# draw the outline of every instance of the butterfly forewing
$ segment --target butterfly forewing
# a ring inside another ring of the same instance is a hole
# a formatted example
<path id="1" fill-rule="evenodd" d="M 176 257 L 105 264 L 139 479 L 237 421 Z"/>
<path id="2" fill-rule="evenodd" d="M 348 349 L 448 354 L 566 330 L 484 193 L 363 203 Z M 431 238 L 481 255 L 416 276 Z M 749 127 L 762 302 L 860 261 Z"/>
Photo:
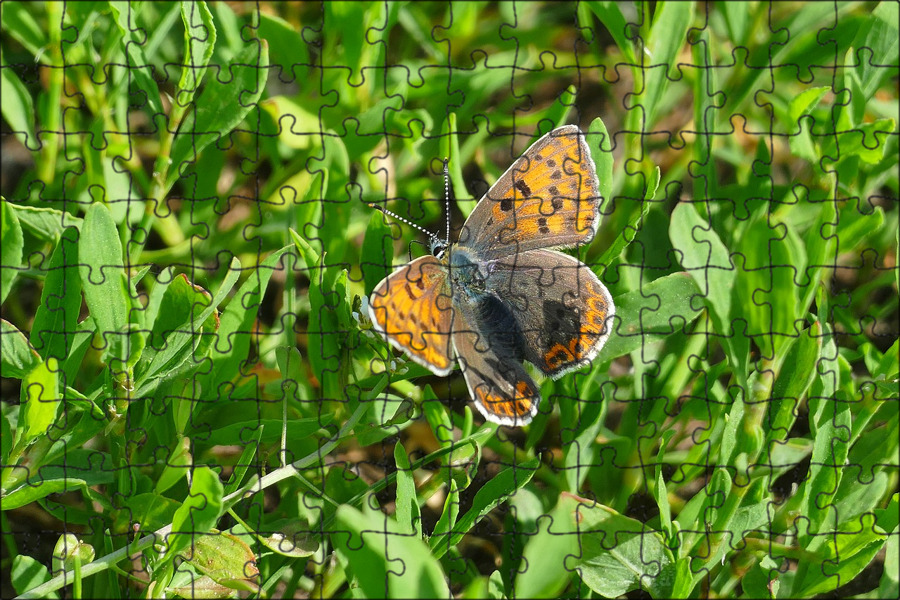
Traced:
<path id="1" fill-rule="evenodd" d="M 396 270 L 377 286 L 370 299 L 370 317 L 378 330 L 382 332 L 391 344 L 405 352 L 412 359 L 439 375 L 448 375 L 453 369 L 450 337 L 452 318 L 450 306 L 450 295 L 445 268 L 435 256 L 427 255 L 416 259 L 407 265 Z"/>
<path id="2" fill-rule="evenodd" d="M 469 216 L 460 234 L 459 244 L 476 249 L 483 258 L 490 259 L 540 248 L 569 247 L 592 240 L 599 221 L 599 190 L 594 164 L 584 137 L 576 126 L 565 126 L 550 132 L 538 140 L 510 167 L 481 200 Z"/>

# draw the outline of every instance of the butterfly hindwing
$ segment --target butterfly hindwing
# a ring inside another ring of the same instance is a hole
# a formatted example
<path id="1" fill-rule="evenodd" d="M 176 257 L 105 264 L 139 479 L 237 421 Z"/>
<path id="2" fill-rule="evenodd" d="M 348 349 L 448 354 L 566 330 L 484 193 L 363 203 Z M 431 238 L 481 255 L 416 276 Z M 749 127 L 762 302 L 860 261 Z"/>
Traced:
<path id="1" fill-rule="evenodd" d="M 521 365 L 520 340 L 516 335 L 514 322 L 502 303 L 489 296 L 480 301 L 454 303 L 455 314 L 453 332 L 453 345 L 470 394 L 477 408 L 489 421 L 505 425 L 521 426 L 529 423 L 536 414 L 540 400 L 539 388 Z"/>
<path id="2" fill-rule="evenodd" d="M 523 339 L 522 350 L 525 358 L 547 375 L 555 377 L 585 364 L 593 359 L 605 342 L 613 324 L 614 306 L 609 292 L 589 267 L 573 257 L 554 250 L 536 250 L 516 254 L 491 262 L 485 284 L 489 292 L 502 300 L 515 318 L 518 330 Z"/>

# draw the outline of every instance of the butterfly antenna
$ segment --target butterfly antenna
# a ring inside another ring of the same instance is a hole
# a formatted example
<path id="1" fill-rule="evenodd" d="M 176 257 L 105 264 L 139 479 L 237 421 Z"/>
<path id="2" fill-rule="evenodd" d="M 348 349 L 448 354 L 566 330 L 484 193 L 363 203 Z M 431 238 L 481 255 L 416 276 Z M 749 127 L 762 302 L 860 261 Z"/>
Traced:
<path id="1" fill-rule="evenodd" d="M 445 243 L 449 245 L 450 235 L 450 185 L 449 162 L 449 158 L 444 158 L 443 163 L 443 170 L 445 193 L 445 205 L 446 227 L 446 234 Z"/>
<path id="2" fill-rule="evenodd" d="M 412 227 L 426 234 L 431 239 L 433 244 L 442 244 L 441 240 L 436 235 L 417 224 L 412 222 L 409 220 L 380 206 L 372 203 L 368 203 L 368 206 L 381 212 L 385 215 Z"/>

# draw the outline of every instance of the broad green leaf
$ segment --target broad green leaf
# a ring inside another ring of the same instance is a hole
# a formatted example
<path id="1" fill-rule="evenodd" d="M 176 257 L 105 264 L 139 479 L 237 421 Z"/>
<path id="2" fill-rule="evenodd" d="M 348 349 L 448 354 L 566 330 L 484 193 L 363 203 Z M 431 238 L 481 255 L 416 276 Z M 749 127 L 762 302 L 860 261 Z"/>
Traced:
<path id="1" fill-rule="evenodd" d="M 53 357 L 61 361 L 68 357 L 73 343 L 82 301 L 81 280 L 78 267 L 78 234 L 74 228 L 67 228 L 63 232 L 50 258 L 42 291 L 40 304 L 37 309 L 30 337 L 31 343 L 43 358 Z"/>
<path id="2" fill-rule="evenodd" d="M 0 278 L 0 304 L 5 301 L 19 272 L 22 268 L 23 240 L 22 230 L 17 216 L 10 204 L 3 199 L 0 203 L 0 256 L 2 260 L 0 267 L 2 274 Z"/>
<path id="3" fill-rule="evenodd" d="M 217 324 L 211 322 L 215 313 L 210 314 L 206 321 L 201 324 L 201 328 L 195 331 L 191 329 L 192 323 L 196 320 L 200 313 L 209 307 L 211 302 L 211 294 L 204 288 L 191 282 L 183 272 L 162 287 L 164 293 L 160 299 L 148 341 L 148 346 L 154 350 L 158 350 L 165 347 L 170 336 L 179 334 L 200 335 L 205 331 L 214 332 Z"/>
<path id="4" fill-rule="evenodd" d="M 34 56 L 40 58 L 45 64 L 49 63 L 48 53 L 44 51 L 49 43 L 48 32 L 36 21 L 27 8 L 27 3 L 13 2 L 4 5 L 1 12 L 3 31 L 13 39 L 17 40 Z"/>
<path id="5" fill-rule="evenodd" d="M 662 98 L 671 81 L 680 78 L 678 55 L 686 41 L 688 29 L 693 18 L 694 3 L 668 1 L 656 3 L 650 35 L 645 41 L 646 55 L 637 57 L 641 62 L 642 68 L 638 70 L 637 77 L 643 79 L 643 89 L 635 103 L 643 104 L 647 113 L 645 126 L 652 127 L 655 123 Z M 645 15 L 648 19 L 649 5 L 644 5 Z"/>
<path id="6" fill-rule="evenodd" d="M 186 117 L 175 138 L 171 155 L 172 166 L 169 171 L 166 183 L 166 189 L 170 188 L 180 176 L 183 163 L 193 161 L 209 145 L 233 131 L 256 105 L 264 89 L 268 73 L 268 46 L 264 39 L 250 44 L 232 60 L 231 71 L 232 78 L 225 82 L 219 81 L 218 77 L 210 77 L 196 102 L 196 109 Z"/>
<path id="7" fill-rule="evenodd" d="M 256 536 L 263 545 L 281 555 L 296 558 L 300 558 L 312 555 L 316 552 L 320 545 L 321 536 L 317 530 L 317 525 L 312 525 L 306 522 L 295 519 L 285 519 L 272 523 L 266 524 Z"/>
<path id="8" fill-rule="evenodd" d="M 235 465 L 234 468 L 225 488 L 226 497 L 240 488 L 244 480 L 244 477 L 252 464 L 252 460 L 259 450 L 263 433 L 266 429 L 266 425 L 260 425 L 255 431 L 253 435 L 246 435 L 246 442 L 242 441 L 244 448 L 239 459 Z M 281 430 L 281 424 L 279 421 L 278 426 L 279 435 Z"/>
<path id="9" fill-rule="evenodd" d="M 175 513 L 181 505 L 178 501 L 153 493 L 148 492 L 134 495 L 123 500 L 124 505 L 131 520 L 140 524 L 142 530 L 154 531 L 172 522 Z"/>
<path id="10" fill-rule="evenodd" d="M 188 437 L 180 436 L 175 442 L 169 455 L 165 462 L 165 466 L 158 478 L 154 490 L 155 493 L 160 496 L 186 476 L 190 467 L 193 463 L 193 458 L 190 451 L 191 441 Z"/>
<path id="11" fill-rule="evenodd" d="M 166 288 L 151 334 L 148 349 L 148 362 L 145 371 L 139 371 L 139 379 L 146 380 L 185 370 L 191 371 L 197 368 L 213 342 L 220 323 L 218 313 L 210 293 L 203 288 L 188 281 L 186 276 L 182 274 L 174 279 Z"/>
<path id="12" fill-rule="evenodd" d="M 874 378 L 897 379 L 898 371 L 900 371 L 900 339 L 898 339 L 892 345 L 884 354 L 878 366 L 871 371 Z"/>
<path id="13" fill-rule="evenodd" d="M 823 358 L 817 368 L 821 374 L 821 388 L 808 398 L 811 435 L 814 441 L 808 478 L 803 485 L 803 514 L 809 516 L 809 531 L 810 535 L 833 530 L 837 525 L 837 516 L 833 501 L 841 481 L 843 471 L 834 465 L 844 465 L 848 454 L 848 439 L 850 428 L 849 404 L 836 401 L 834 388 L 839 387 L 837 361 Z M 830 327 L 823 327 L 825 343 L 823 357 L 837 356 L 833 333 Z M 811 537 L 809 550 L 814 550 L 826 542 L 823 536 Z"/>
<path id="14" fill-rule="evenodd" d="M 692 547 L 703 539 L 702 535 L 695 532 L 705 532 L 707 528 L 717 521 L 717 508 L 722 505 L 723 495 L 731 491 L 732 481 L 728 473 L 721 469 L 715 471 L 703 490 L 693 495 L 684 506 L 675 521 L 682 532 L 686 532 L 683 543 L 684 547 Z M 692 570 L 692 576 L 696 576 L 696 572 Z"/>
<path id="15" fill-rule="evenodd" d="M 80 447 L 69 449 L 65 455 L 65 464 L 61 462 L 50 464 L 45 464 L 38 473 L 30 475 L 29 483 L 33 485 L 54 480 L 68 480 L 77 481 L 77 485 L 100 486 L 114 482 L 114 471 L 103 467 L 105 462 L 110 460 L 109 454 L 93 449 Z M 94 418 L 98 416 L 85 407 L 84 411 Z M 70 412 L 74 412 L 70 407 Z"/>
<path id="16" fill-rule="evenodd" d="M 108 337 L 108 346 L 106 350 L 107 362 L 113 372 L 131 372 L 137 362 L 141 359 L 146 342 L 144 330 L 135 323 L 128 323 L 114 336 Z"/>
<path id="17" fill-rule="evenodd" d="M 537 521 L 537 532 L 530 536 L 522 554 L 521 571 L 515 579 L 515 597 L 524 598 L 557 598 L 568 584 L 571 577 L 571 565 L 567 565 L 567 559 L 584 551 L 583 545 L 586 536 L 580 535 L 581 529 L 580 523 L 576 524 L 580 515 L 579 509 L 583 506 L 577 499 L 569 494 L 563 494 L 549 513 Z"/>
<path id="18" fill-rule="evenodd" d="M 279 128 L 278 140 L 289 148 L 294 149 L 304 150 L 319 146 L 321 142 L 320 125 L 319 117 L 311 113 L 290 97 L 280 95 L 266 99 L 260 103 L 260 107 L 268 113 Z"/>
<path id="19" fill-rule="evenodd" d="M 422 540 L 405 532 L 395 520 L 378 512 L 362 512 L 348 505 L 342 505 L 337 509 L 335 527 L 333 534 L 335 551 L 344 557 L 346 569 L 367 597 L 448 598 L 450 594 L 441 565 Z"/>
<path id="20" fill-rule="evenodd" d="M 55 242 L 68 226 L 80 230 L 84 220 L 74 216 L 67 212 L 45 207 L 26 206 L 7 203 L 10 208 L 16 213 L 23 231 L 26 231 L 45 242 Z"/>
<path id="21" fill-rule="evenodd" d="M 279 264 L 281 258 L 291 246 L 286 246 L 272 253 L 260 262 L 254 274 L 245 281 L 223 311 L 218 328 L 217 341 L 212 354 L 213 368 L 208 378 L 201 376 L 201 384 L 207 389 L 215 389 L 224 380 L 230 380 L 239 369 L 239 365 L 247 360 L 250 352 L 251 342 L 255 334 L 253 324 L 258 315 L 258 311 L 272 275 L 281 268 Z"/>
<path id="22" fill-rule="evenodd" d="M 799 337 L 791 346 L 779 369 L 773 387 L 768 434 L 769 440 L 785 440 L 796 418 L 798 408 L 817 374 L 816 367 L 821 356 L 822 346 L 822 329 L 819 323 L 815 322 L 808 329 L 801 332 Z"/>
<path id="23" fill-rule="evenodd" d="M 371 214 L 362 247 L 360 264 L 365 282 L 365 289 L 367 293 L 371 293 L 379 282 L 390 274 L 393 261 L 393 243 L 394 239 L 383 215 L 374 209 Z"/>
<path id="24" fill-rule="evenodd" d="M 594 401 L 591 402 L 578 402 L 573 410 L 580 410 L 580 414 L 576 414 L 576 421 L 568 424 L 574 429 L 572 439 L 563 445 L 564 451 L 566 483 L 569 492 L 577 494 L 602 448 L 596 443 L 597 437 L 603 426 L 604 407 L 602 402 Z"/>
<path id="25" fill-rule="evenodd" d="M 790 226 L 783 223 L 771 227 L 764 218 L 753 222 L 744 232 L 741 238 L 742 254 L 734 259 L 737 266 L 731 303 L 747 323 L 746 334 L 750 335 L 758 346 L 763 357 L 776 360 L 784 343 L 795 335 L 795 321 L 802 318 L 798 287 L 794 283 L 795 272 L 805 272 L 807 261 L 805 249 Z"/>
<path id="26" fill-rule="evenodd" d="M 575 517 L 580 545 L 566 565 L 577 572 L 584 583 L 594 591 L 604 597 L 619 597 L 632 590 L 643 588 L 653 597 L 669 597 L 674 581 L 674 560 L 660 535 L 640 522 L 624 516 L 609 508 L 584 502 L 577 506 Z"/>
<path id="27" fill-rule="evenodd" d="M 900 528 L 895 528 L 890 534 L 886 543 L 886 550 L 884 562 L 884 570 L 877 593 L 879 597 L 890 598 L 897 596 L 900 589 Z"/>
<path id="28" fill-rule="evenodd" d="M 128 325 L 131 302 L 126 279 L 122 250 L 117 230 L 109 211 L 103 204 L 95 203 L 88 209 L 82 229 L 78 252 L 80 264 L 79 269 L 86 303 L 97 328 L 103 337 L 102 341 L 104 349 L 108 347 L 110 336 L 117 335 Z"/>
<path id="29" fill-rule="evenodd" d="M 717 169 L 719 168 L 714 157 L 714 147 L 717 137 L 717 111 L 723 95 L 719 91 L 717 71 L 714 58 L 711 56 L 709 28 L 696 33 L 691 43 L 692 66 L 695 70 L 693 85 L 694 97 L 694 121 L 696 125 L 697 135 L 693 143 L 694 162 L 691 166 L 692 175 L 697 183 L 694 194 L 695 199 L 719 198 Z"/>
<path id="30" fill-rule="evenodd" d="M 309 269 L 311 276 L 313 271 L 318 265 L 320 261 L 320 253 L 311 246 L 308 241 L 291 228 L 290 234 L 295 246 Z"/>
<path id="31" fill-rule="evenodd" d="M 788 115 L 789 121 L 783 124 L 786 131 L 791 133 L 789 142 L 792 153 L 804 158 L 811 163 L 817 162 L 819 158 L 819 153 L 816 148 L 812 135 L 813 119 L 805 119 L 801 122 L 801 118 L 809 114 L 818 104 L 824 95 L 830 91 L 830 87 L 815 87 L 804 90 L 791 100 Z"/>
<path id="32" fill-rule="evenodd" d="M 127 1 L 110 1 L 109 4 L 123 38 L 128 64 L 128 71 L 137 90 L 143 94 L 146 101 L 143 107 L 148 117 L 152 120 L 155 116 L 164 112 L 162 106 L 158 85 L 152 75 L 152 65 L 147 62 L 144 51 L 137 21 L 137 14 Z"/>
<path id="33" fill-rule="evenodd" d="M 744 45 L 746 41 L 748 32 L 752 23 L 749 7 L 746 3 L 724 2 L 719 2 L 715 5 L 717 10 L 722 10 L 725 18 L 725 22 L 729 35 L 730 40 L 736 45 Z"/>
<path id="34" fill-rule="evenodd" d="M 732 549 L 732 543 L 737 543 L 750 532 L 767 525 L 767 504 L 763 502 L 756 502 L 743 507 L 740 506 L 743 496 L 735 491 L 734 481 L 724 469 L 714 474 L 707 489 L 701 492 L 702 497 L 707 495 L 698 529 L 704 532 L 695 543 L 690 554 L 692 558 L 693 584 L 698 585 L 703 579 L 702 573 L 721 563 Z M 751 498 L 764 491 L 764 481 L 760 478 L 753 481 L 746 496 Z M 741 473 L 736 473 L 735 478 L 739 481 L 743 477 Z"/>
<path id="35" fill-rule="evenodd" d="M 341 354 L 341 341 L 344 337 L 340 330 L 338 313 L 341 309 L 340 304 L 346 304 L 346 298 L 338 295 L 335 290 L 339 285 L 339 280 L 347 275 L 345 270 L 338 274 L 336 266 L 329 266 L 325 261 L 325 253 L 320 258 L 319 269 L 311 273 L 309 289 L 310 311 L 307 331 L 309 348 L 309 355 L 314 374 L 321 383 L 323 396 L 327 398 L 343 397 L 338 376 Z"/>
<path id="36" fill-rule="evenodd" d="M 780 586 L 779 578 L 781 574 L 777 563 L 768 556 L 764 556 L 762 560 L 751 568 L 741 580 L 743 590 L 747 596 L 757 598 L 775 598 L 779 597 L 777 593 Z"/>
<path id="37" fill-rule="evenodd" d="M 14 423 L 11 423 L 11 419 L 5 417 L 5 414 L 0 420 L 0 459 L 2 459 L 5 464 L 12 464 L 16 459 L 11 456 L 14 439 L 13 428 Z"/>
<path id="38" fill-rule="evenodd" d="M 0 93 L 3 97 L 2 108 L 2 115 L 17 138 L 26 149 L 33 151 L 38 149 L 39 144 L 34 132 L 35 122 L 35 113 L 32 97 L 23 83 L 12 68 L 7 64 L 4 57 L 0 71 Z"/>
<path id="39" fill-rule="evenodd" d="M 874 122 L 860 124 L 852 130 L 837 134 L 837 145 L 835 145 L 834 136 L 826 136 L 822 149 L 822 155 L 837 160 L 844 159 L 848 157 L 857 156 L 866 163 L 875 164 L 883 159 L 888 148 L 888 141 L 895 132 L 897 122 L 893 119 L 879 119 Z"/>
<path id="40" fill-rule="evenodd" d="M 186 362 L 190 355 L 190 349 L 185 347 L 190 343 L 195 343 L 198 349 L 201 341 L 205 345 L 211 342 L 211 336 L 207 337 L 207 341 L 203 342 L 203 336 L 188 333 L 171 336 L 164 349 L 155 355 L 142 377 L 145 381 L 159 377 L 163 373 L 173 373 L 183 364 L 187 365 L 189 370 L 195 370 L 199 365 L 198 361 Z M 227 275 L 212 299 L 199 314 L 191 322 L 188 332 L 198 332 L 204 330 L 214 334 L 220 327 L 220 322 L 217 315 L 213 317 L 216 309 L 228 294 L 239 277 L 240 264 L 235 257 L 231 264 Z M 142 388 L 135 394 L 139 396 L 148 392 Z M 154 386 L 154 382 L 145 385 Z M 212 317 L 213 321 L 207 321 Z"/>
<path id="41" fill-rule="evenodd" d="M 634 64 L 636 62 L 633 43 L 629 36 L 629 29 L 630 20 L 625 17 L 618 2 L 612 1 L 589 1 L 584 2 L 607 29 L 628 63 Z"/>
<path id="42" fill-rule="evenodd" d="M 686 203 L 680 203 L 673 212 L 670 224 L 670 235 L 673 247 L 681 253 L 681 264 L 697 282 L 701 296 L 707 300 L 714 315 L 719 332 L 724 335 L 729 333 L 731 321 L 731 292 L 736 274 L 727 249 L 708 221 L 700 217 L 693 205 Z"/>
<path id="43" fill-rule="evenodd" d="M 87 501 L 96 500 L 100 494 L 94 493 L 83 479 L 69 477 L 65 479 L 54 479 L 27 483 L 9 492 L 2 499 L 3 511 L 11 510 L 22 507 L 47 497 L 52 494 L 71 492 L 75 490 L 80 490 Z"/>
<path id="44" fill-rule="evenodd" d="M 205 78 L 207 71 L 207 66 L 214 51 L 217 33 L 213 19 L 206 2 L 181 2 L 181 13 L 185 31 L 185 63 L 178 86 L 178 95 L 176 100 L 183 105 L 189 104 Z"/>
<path id="45" fill-rule="evenodd" d="M 897 65 L 898 47 L 900 43 L 898 36 L 898 4 L 890 1 L 881 1 L 871 12 L 872 18 L 865 18 L 851 45 L 856 51 L 858 66 L 852 71 L 859 81 L 860 104 L 864 107 L 883 86 Z"/>
<path id="46" fill-rule="evenodd" d="M 277 419 L 256 419 L 258 420 L 243 421 L 217 427 L 211 435 L 209 442 L 219 444 L 245 444 L 255 439 L 259 431 L 261 431 L 259 442 L 265 445 L 275 444 L 280 441 L 282 420 Z M 303 439 L 314 435 L 333 420 L 333 415 L 324 414 L 320 417 L 314 418 L 292 418 L 286 422 L 288 439 Z"/>
<path id="47" fill-rule="evenodd" d="M 217 582 L 208 576 L 205 575 L 199 576 L 191 571 L 189 577 L 187 570 L 181 572 L 188 576 L 173 580 L 177 585 L 166 586 L 165 591 L 169 594 L 173 594 L 178 597 L 183 598 L 205 599 L 209 600 L 235 598 L 235 591 L 228 587 Z M 185 585 L 181 585 L 185 580 L 189 580 L 189 584 Z"/>
<path id="48" fill-rule="evenodd" d="M 440 517 L 435 525 L 429 540 L 429 546 L 435 552 L 435 556 L 439 558 L 452 549 L 453 541 L 450 535 L 454 529 L 458 520 L 460 508 L 460 490 L 456 480 L 450 477 L 448 492 L 444 501 L 444 505 Z"/>
<path id="49" fill-rule="evenodd" d="M 810 568 L 803 582 L 803 586 L 799 591 L 798 597 L 812 597 L 816 595 L 835 591 L 839 587 L 853 580 L 865 568 L 871 563 L 875 556 L 883 547 L 888 539 L 884 532 L 873 531 L 870 524 L 857 521 L 848 529 L 843 526 L 833 536 L 838 542 L 837 546 L 831 548 L 833 554 L 823 561 L 821 569 Z"/>
<path id="50" fill-rule="evenodd" d="M 20 331 L 7 321 L 0 319 L 0 325 L 3 344 L 3 350 L 0 354 L 0 366 L 2 366 L 2 377 L 9 378 L 24 379 L 28 373 L 32 372 L 41 362 L 41 357 L 30 344 L 25 336 Z"/>
<path id="51" fill-rule="evenodd" d="M 645 201 L 641 203 L 641 207 L 639 211 L 634 211 L 630 222 L 621 231 L 613 243 L 603 253 L 597 264 L 607 266 L 611 264 L 613 260 L 617 259 L 622 253 L 634 240 L 637 236 L 646 217 L 653 203 L 649 200 L 652 200 L 659 183 L 660 169 L 657 167 L 645 193 Z"/>
<path id="52" fill-rule="evenodd" d="M 617 357 L 645 347 L 650 343 L 661 340 L 684 327 L 694 320 L 701 312 L 694 299 L 698 294 L 697 282 L 685 273 L 675 273 L 656 280 L 644 286 L 642 290 L 627 293 L 615 299 L 616 313 L 612 334 L 594 362 L 594 364 L 603 364 Z"/>
<path id="53" fill-rule="evenodd" d="M 662 466 L 664 463 L 665 453 L 670 440 L 676 432 L 672 430 L 667 430 L 662 434 L 657 455 L 657 465 L 655 471 L 656 484 L 654 487 L 654 493 L 659 512 L 660 521 L 662 526 L 662 532 L 668 536 L 667 540 L 671 545 L 677 534 L 677 530 L 673 527 L 672 520 L 671 508 L 669 500 L 667 487 L 663 477 Z"/>
<path id="54" fill-rule="evenodd" d="M 421 538 L 422 534 L 421 527 L 421 516 L 416 496 L 416 489 L 414 476 L 410 466 L 409 459 L 402 444 L 396 443 L 394 450 L 394 456 L 397 469 L 396 502 L 395 516 L 401 528 L 408 528 L 408 532 L 412 533 Z"/>
<path id="55" fill-rule="evenodd" d="M 791 122 L 784 124 L 789 126 L 797 124 L 801 117 L 810 113 L 818 104 L 827 92 L 831 91 L 831 88 L 826 86 L 820 86 L 805 89 L 797 95 L 791 99 L 788 114 Z M 788 133 L 796 133 L 797 129 L 788 129 Z"/>
<path id="56" fill-rule="evenodd" d="M 165 557 L 168 561 L 187 549 L 200 537 L 207 535 L 215 526 L 224 511 L 223 499 L 224 489 L 217 475 L 209 468 L 204 466 L 194 469 L 192 473 L 192 480 L 189 494 L 182 505 L 175 513 L 172 524 L 172 531 L 167 538 L 168 547 Z"/>
<path id="57" fill-rule="evenodd" d="M 282 377 L 282 391 L 287 402 L 304 402 L 314 397 L 312 386 L 307 377 L 307 371 L 308 361 L 303 358 L 296 347 L 288 346 L 280 346 L 275 349 L 276 362 Z M 324 414 L 320 421 L 323 425 L 330 420 Z"/>
<path id="58" fill-rule="evenodd" d="M 463 176 L 463 155 L 461 154 L 457 114 L 451 111 L 441 125 L 441 147 L 440 156 L 448 160 L 448 169 L 455 202 L 461 213 L 467 218 L 477 204 L 477 198 L 467 198 L 465 180 Z"/>
<path id="59" fill-rule="evenodd" d="M 184 557 L 195 569 L 220 584 L 232 589 L 257 593 L 258 587 L 255 581 L 260 574 L 256 565 L 257 558 L 246 543 L 235 535 L 213 529 L 206 535 L 198 536 Z"/>
<path id="60" fill-rule="evenodd" d="M 22 594 L 52 579 L 45 565 L 33 558 L 24 554 L 20 554 L 13 557 L 10 573 L 10 580 L 15 590 L 18 594 Z M 55 600 L 60 596 L 55 592 L 50 592 L 47 597 Z"/>
<path id="61" fill-rule="evenodd" d="M 20 409 L 20 425 L 25 425 L 20 438 L 29 441 L 39 436 L 47 435 L 48 428 L 55 422 L 61 399 L 59 388 L 59 376 L 58 361 L 51 357 L 40 363 L 24 378 L 22 385 L 25 392 L 26 402 Z"/>
<path id="62" fill-rule="evenodd" d="M 597 117 L 590 124 L 586 137 L 596 169 L 601 199 L 601 220 L 604 209 L 608 210 L 611 205 L 614 176 L 613 172 L 614 162 L 612 147 L 614 142 L 601 118 Z"/>
<path id="63" fill-rule="evenodd" d="M 826 265 L 835 264 L 837 260 L 838 238 L 836 227 L 839 221 L 835 202 L 823 202 L 816 211 L 817 218 L 812 229 L 816 234 L 810 236 L 806 244 L 809 268 L 808 266 L 805 274 L 798 273 L 801 295 L 801 307 L 805 310 L 809 310 L 820 282 L 830 277 L 830 269 L 826 269 Z M 804 202 L 807 206 L 812 207 L 811 202 Z"/>
<path id="64" fill-rule="evenodd" d="M 365 81 L 368 75 L 363 72 L 362 68 L 371 64 L 373 49 L 372 44 L 366 42 L 370 39 L 367 34 L 374 25 L 374 20 L 380 16 L 380 7 L 363 3 L 347 3 L 340 2 L 323 4 L 325 22 L 340 23 L 330 44 L 330 56 L 350 70 L 346 76 L 351 85 L 372 85 Z M 344 104 L 354 108 L 355 95 L 343 100 Z"/>
<path id="65" fill-rule="evenodd" d="M 307 81 L 311 63 L 309 59 L 307 44 L 301 32 L 296 27 L 279 16 L 260 11 L 258 36 L 269 43 L 273 66 L 281 69 L 281 78 L 286 81 L 292 78 L 299 82 Z"/>
<path id="66" fill-rule="evenodd" d="M 454 430 L 451 418 L 447 410 L 433 393 L 426 393 L 422 405 L 423 412 L 436 440 L 444 447 L 455 445 Z"/>
<path id="67" fill-rule="evenodd" d="M 577 90 L 574 85 L 569 85 L 549 107 L 544 111 L 544 119 L 549 120 L 555 128 L 566 124 L 575 105 Z M 535 135 L 541 133 L 536 130 Z"/>

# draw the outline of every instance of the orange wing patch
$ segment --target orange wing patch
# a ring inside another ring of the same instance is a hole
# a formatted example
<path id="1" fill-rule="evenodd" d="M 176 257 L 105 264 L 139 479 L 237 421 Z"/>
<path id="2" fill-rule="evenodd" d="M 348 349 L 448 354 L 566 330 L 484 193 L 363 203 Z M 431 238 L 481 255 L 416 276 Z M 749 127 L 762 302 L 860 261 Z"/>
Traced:
<path id="1" fill-rule="evenodd" d="M 476 402 L 480 402 L 484 410 L 505 420 L 514 421 L 520 424 L 524 424 L 531 420 L 535 410 L 535 397 L 539 397 L 539 393 L 528 381 L 516 381 L 515 386 L 515 393 L 513 399 L 491 391 L 490 387 L 482 384 L 475 387 L 474 392 Z"/>
<path id="2" fill-rule="evenodd" d="M 450 348 L 450 329 L 451 323 L 449 290 L 443 265 L 434 256 L 423 256 L 393 273 L 377 286 L 370 299 L 370 315 L 376 326 L 394 346 L 400 349 L 417 362 L 439 374 L 447 374 L 453 369 Z"/>
<path id="3" fill-rule="evenodd" d="M 541 368 L 547 372 L 563 370 L 568 366 L 576 364 L 583 360 L 592 359 L 596 352 L 595 348 L 608 334 L 607 318 L 610 314 L 610 308 L 607 302 L 605 291 L 598 288 L 596 284 L 586 277 L 581 283 L 579 293 L 585 296 L 586 307 L 581 310 L 581 318 L 579 330 L 573 333 L 569 339 L 557 341 L 544 353 L 543 359 L 545 364 Z"/>
<path id="4" fill-rule="evenodd" d="M 575 127 L 565 128 L 564 136 L 557 132 L 546 135 L 525 152 L 488 192 L 481 201 L 487 214 L 467 221 L 466 226 L 471 230 L 467 240 L 460 239 L 461 243 L 477 247 L 486 247 L 485 255 L 491 258 L 532 249 L 568 246 L 589 242 L 593 238 L 599 218 L 599 186 L 593 161 L 586 143 Z"/>

